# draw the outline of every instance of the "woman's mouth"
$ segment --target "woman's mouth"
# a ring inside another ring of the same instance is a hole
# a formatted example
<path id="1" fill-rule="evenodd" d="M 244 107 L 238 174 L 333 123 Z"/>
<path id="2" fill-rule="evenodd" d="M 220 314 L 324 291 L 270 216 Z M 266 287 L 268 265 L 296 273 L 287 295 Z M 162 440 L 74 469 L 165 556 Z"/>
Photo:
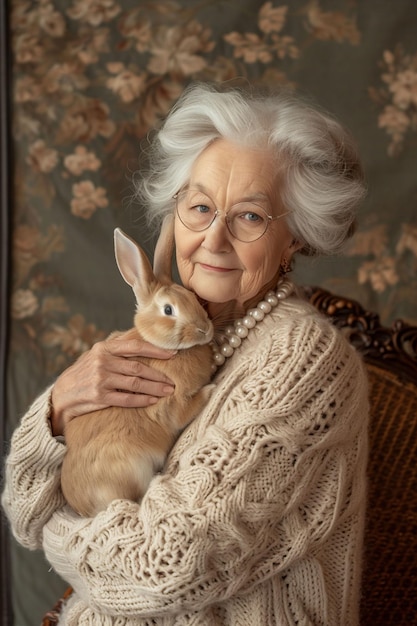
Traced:
<path id="1" fill-rule="evenodd" d="M 206 271 L 220 273 L 225 273 L 233 271 L 233 270 L 234 269 L 217 266 L 215 266 L 203 263 L 199 263 L 199 264 L 201 268 L 202 269 Z"/>

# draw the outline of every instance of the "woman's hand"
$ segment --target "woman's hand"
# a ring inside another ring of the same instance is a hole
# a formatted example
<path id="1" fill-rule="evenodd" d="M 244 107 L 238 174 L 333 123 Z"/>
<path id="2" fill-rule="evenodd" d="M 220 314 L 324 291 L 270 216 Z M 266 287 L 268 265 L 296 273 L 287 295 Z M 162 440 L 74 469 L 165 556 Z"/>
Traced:
<path id="1" fill-rule="evenodd" d="M 51 418 L 52 432 L 54 436 L 62 435 L 66 424 L 73 418 L 86 413 L 111 406 L 130 407 L 145 407 L 155 403 L 161 397 L 172 394 L 174 390 L 173 383 L 166 376 L 131 357 L 151 357 L 165 359 L 172 357 L 174 352 L 160 349 L 139 339 L 132 339 L 129 331 L 97 343 L 59 376 L 52 390 L 52 411 Z"/>

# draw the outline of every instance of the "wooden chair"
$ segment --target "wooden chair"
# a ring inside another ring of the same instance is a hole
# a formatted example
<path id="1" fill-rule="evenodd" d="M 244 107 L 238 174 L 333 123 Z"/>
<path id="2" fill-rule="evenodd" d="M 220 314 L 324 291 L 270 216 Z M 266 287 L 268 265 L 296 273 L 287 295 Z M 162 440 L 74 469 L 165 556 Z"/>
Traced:
<path id="1" fill-rule="evenodd" d="M 361 626 L 409 626 L 417 623 L 417 328 L 396 320 L 391 328 L 381 326 L 378 315 L 367 311 L 357 302 L 334 294 L 317 287 L 305 288 L 306 296 L 317 309 L 331 318 L 332 322 L 346 334 L 351 342 L 363 356 L 369 375 L 371 412 L 370 429 L 370 453 L 368 471 L 369 488 L 367 521 L 365 539 L 364 572 L 361 608 Z"/>
<path id="2" fill-rule="evenodd" d="M 361 611 L 361 626 L 410 626 L 417 623 L 417 328 L 398 321 L 390 328 L 383 327 L 377 314 L 365 310 L 358 302 L 336 295 L 317 287 L 305 288 L 305 295 L 312 304 L 346 334 L 351 342 L 363 356 L 369 374 L 371 407 L 368 511 L 365 541 L 364 572 Z M 56 624 L 63 599 L 45 617 L 44 626 Z"/>

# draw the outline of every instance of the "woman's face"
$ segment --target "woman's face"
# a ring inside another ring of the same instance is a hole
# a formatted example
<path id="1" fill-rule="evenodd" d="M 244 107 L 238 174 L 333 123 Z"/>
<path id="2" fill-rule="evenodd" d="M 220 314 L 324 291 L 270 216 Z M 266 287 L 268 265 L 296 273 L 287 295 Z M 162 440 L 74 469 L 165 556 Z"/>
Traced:
<path id="1" fill-rule="evenodd" d="M 242 147 L 222 139 L 216 141 L 206 148 L 196 161 L 191 172 L 189 187 L 199 189 L 212 199 L 216 208 L 222 212 L 206 230 L 197 232 L 186 229 L 176 214 L 175 223 L 176 256 L 179 273 L 183 284 L 209 303 L 221 304 L 235 300 L 239 306 L 257 296 L 271 282 L 278 279 L 279 266 L 284 257 L 289 261 L 295 249 L 291 247 L 292 238 L 284 218 L 270 222 L 264 235 L 257 240 L 249 243 L 239 241 L 231 235 L 223 217 L 236 203 L 254 201 L 270 215 L 278 216 L 285 212 L 280 202 L 276 177 L 271 158 L 268 152 Z"/>

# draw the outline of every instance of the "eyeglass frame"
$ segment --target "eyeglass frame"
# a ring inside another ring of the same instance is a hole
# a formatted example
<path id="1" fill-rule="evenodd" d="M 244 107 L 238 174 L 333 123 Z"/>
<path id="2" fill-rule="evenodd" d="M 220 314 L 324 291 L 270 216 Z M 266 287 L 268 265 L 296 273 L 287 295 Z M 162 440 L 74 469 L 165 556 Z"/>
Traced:
<path id="1" fill-rule="evenodd" d="M 267 219 L 265 229 L 262 234 L 255 238 L 248 241 L 243 240 L 237 237 L 231 230 L 227 213 L 216 208 L 213 217 L 208 225 L 200 229 L 194 229 L 187 225 L 182 219 L 178 209 L 178 199 L 179 195 L 188 189 L 181 189 L 172 197 L 175 201 L 176 212 L 180 221 L 184 226 L 186 228 L 192 232 L 203 232 L 209 229 L 212 225 L 217 217 L 223 213 L 226 226 L 231 236 L 238 241 L 245 243 L 252 243 L 262 238 L 268 230 L 269 225 L 272 221 L 276 221 L 290 214 L 292 211 L 290 210 L 278 216 L 273 216 L 268 214 L 265 209 L 258 205 L 256 205 L 265 215 Z M 204 192 L 201 192 L 211 200 L 210 196 Z"/>

